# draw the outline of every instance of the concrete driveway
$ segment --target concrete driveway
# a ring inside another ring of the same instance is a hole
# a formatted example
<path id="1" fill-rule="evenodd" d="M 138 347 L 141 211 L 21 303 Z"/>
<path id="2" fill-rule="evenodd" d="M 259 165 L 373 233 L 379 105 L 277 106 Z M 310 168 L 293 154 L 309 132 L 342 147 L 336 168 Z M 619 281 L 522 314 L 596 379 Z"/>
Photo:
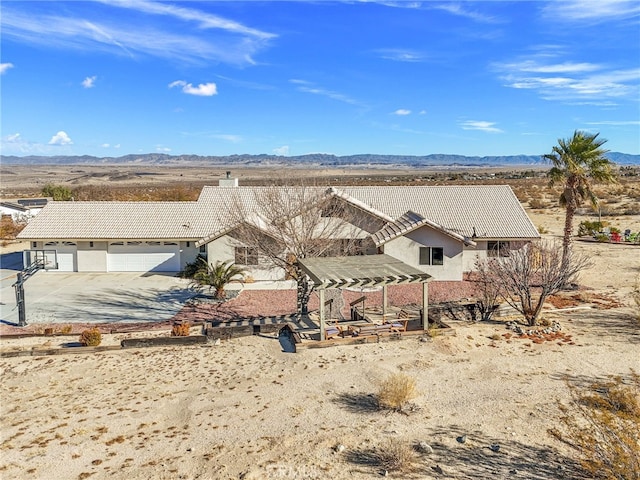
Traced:
<path id="1" fill-rule="evenodd" d="M 39 271 L 24 283 L 27 324 L 48 323 L 72 323 L 83 322 L 98 323 L 157 322 L 167 320 L 180 310 L 186 301 L 199 292 L 189 287 L 189 282 L 167 274 L 135 273 L 71 273 L 47 271 Z M 0 322 L 17 325 L 18 319 L 14 289 L 12 285 L 21 266 L 21 256 L 14 259 L 10 254 L 4 254 L 1 259 Z"/>

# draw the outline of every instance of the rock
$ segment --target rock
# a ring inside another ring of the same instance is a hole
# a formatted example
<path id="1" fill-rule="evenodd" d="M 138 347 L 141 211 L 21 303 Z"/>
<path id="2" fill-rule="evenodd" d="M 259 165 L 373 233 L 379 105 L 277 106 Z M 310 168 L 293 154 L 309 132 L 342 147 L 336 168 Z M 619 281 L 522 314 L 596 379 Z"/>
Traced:
<path id="1" fill-rule="evenodd" d="M 499 452 L 500 448 L 500 445 L 495 443 L 493 444 L 491 444 L 489 448 L 494 452 Z"/>
<path id="2" fill-rule="evenodd" d="M 445 473 L 444 472 L 442 468 L 438 465 L 434 466 L 431 468 L 437 473 L 441 475 Z"/>
<path id="3" fill-rule="evenodd" d="M 465 443 L 466 441 L 467 436 L 465 435 L 460 435 L 462 436 L 459 436 L 455 439 L 460 443 Z"/>
<path id="4" fill-rule="evenodd" d="M 386 470 L 383 470 L 380 472 L 381 476 L 387 477 L 389 474 L 390 473 Z"/>
<path id="5" fill-rule="evenodd" d="M 344 451 L 346 447 L 342 444 L 338 444 L 334 447 L 334 451 L 337 453 L 340 453 Z"/>
<path id="6" fill-rule="evenodd" d="M 428 443 L 424 441 L 420 441 L 416 446 L 416 450 L 421 453 L 427 454 L 431 454 L 433 453 L 433 449 Z"/>

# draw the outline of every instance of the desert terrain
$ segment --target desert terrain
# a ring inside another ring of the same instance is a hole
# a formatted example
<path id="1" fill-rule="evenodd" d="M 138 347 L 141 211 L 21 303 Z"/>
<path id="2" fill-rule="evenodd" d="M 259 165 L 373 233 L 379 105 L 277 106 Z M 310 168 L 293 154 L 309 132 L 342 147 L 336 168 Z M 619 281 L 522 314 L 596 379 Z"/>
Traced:
<path id="1" fill-rule="evenodd" d="M 1 437 L 0 444 L 0 476 L 4 479 L 270 479 L 367 479 L 386 474 L 377 454 L 396 445 L 421 446 L 412 473 L 386 472 L 391 478 L 450 479 L 514 478 L 533 479 L 579 478 L 574 451 L 547 432 L 558 424 L 558 402 L 567 403 L 571 397 L 566 382 L 579 386 L 614 376 L 628 377 L 632 370 L 640 372 L 640 326 L 631 293 L 640 273 L 640 245 L 614 244 L 576 240 L 575 249 L 591 258 L 591 265 L 581 273 L 578 290 L 566 292 L 545 307 L 544 319 L 558 322 L 570 340 L 538 343 L 508 335 L 507 322 L 518 318 L 512 315 L 481 323 L 451 322 L 454 334 L 425 338 L 412 336 L 396 342 L 298 349 L 297 353 L 285 353 L 276 335 L 251 336 L 200 346 L 116 350 L 96 353 L 0 358 Z M 541 186 L 517 192 L 535 225 L 552 241 L 562 234 L 564 215 Z M 415 378 L 419 393 L 405 413 L 380 410 L 374 398 L 381 382 L 398 371 Z M 619 228 L 640 231 L 640 214 L 614 215 L 634 207 L 637 197 L 627 196 L 636 186 L 606 204 L 605 219 Z M 77 340 L 77 336 L 12 338 L 4 335 L 0 340 L 1 351 L 38 345 L 50 347 Z M 127 334 L 103 335 L 103 345 L 117 345 Z M 574 221 L 594 220 L 593 212 L 585 211 Z M 538 199 L 542 208 L 532 209 L 526 198 Z"/>

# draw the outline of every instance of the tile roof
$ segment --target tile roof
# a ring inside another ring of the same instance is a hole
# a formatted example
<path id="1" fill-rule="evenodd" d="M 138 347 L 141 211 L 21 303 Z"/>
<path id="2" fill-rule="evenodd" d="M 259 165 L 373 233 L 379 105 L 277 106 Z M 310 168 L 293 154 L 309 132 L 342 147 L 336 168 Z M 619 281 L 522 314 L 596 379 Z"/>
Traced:
<path id="1" fill-rule="evenodd" d="M 200 204 L 195 202 L 51 202 L 27 225 L 17 238 L 27 239 L 197 239 L 209 234 L 215 227 Z"/>
<path id="2" fill-rule="evenodd" d="M 232 216 L 231 212 L 239 202 L 247 215 L 259 215 L 265 211 L 265 205 L 261 205 L 261 198 L 274 191 L 274 187 L 204 187 L 197 202 L 50 202 L 18 236 L 23 239 L 201 239 L 226 228 Z M 539 234 L 509 186 L 493 186 L 400 186 L 337 187 L 330 189 L 326 187 L 288 187 L 286 198 L 294 204 L 300 198 L 311 199 L 330 194 L 344 199 L 357 207 L 389 222 L 388 233 L 421 216 L 426 224 L 440 226 L 450 233 L 471 238 L 475 230 L 477 238 L 538 238 Z"/>

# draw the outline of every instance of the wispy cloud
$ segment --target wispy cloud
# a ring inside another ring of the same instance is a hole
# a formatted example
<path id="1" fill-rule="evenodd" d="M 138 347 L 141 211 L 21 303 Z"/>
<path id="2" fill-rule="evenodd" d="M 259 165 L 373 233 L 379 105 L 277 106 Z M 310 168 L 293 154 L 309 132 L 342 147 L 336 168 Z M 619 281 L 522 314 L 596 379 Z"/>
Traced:
<path id="1" fill-rule="evenodd" d="M 392 113 L 395 115 L 402 116 L 406 116 L 411 114 L 412 113 L 411 110 L 405 109 L 398 109 Z"/>
<path id="2" fill-rule="evenodd" d="M 82 82 L 82 86 L 87 89 L 89 88 L 93 88 L 97 79 L 97 76 L 92 76 L 90 77 L 86 77 Z"/>
<path id="3" fill-rule="evenodd" d="M 497 124 L 494 122 L 483 121 L 471 120 L 460 122 L 461 128 L 465 130 L 476 130 L 485 132 L 490 133 L 503 133 L 503 130 L 493 126 Z"/>
<path id="4" fill-rule="evenodd" d="M 14 67 L 15 66 L 11 63 L 0 63 L 0 75 L 3 74 L 4 74 L 10 69 Z"/>
<path id="5" fill-rule="evenodd" d="M 212 137 L 218 139 L 233 143 L 240 143 L 242 140 L 242 136 L 233 134 L 213 134 Z"/>
<path id="6" fill-rule="evenodd" d="M 433 4 L 431 8 L 442 10 L 454 15 L 463 17 L 481 23 L 499 23 L 500 21 L 498 18 L 465 8 L 461 3 L 453 2 L 441 2 Z"/>
<path id="7" fill-rule="evenodd" d="M 346 95 L 316 86 L 310 82 L 303 80 L 293 79 L 289 81 L 297 86 L 297 90 L 303 92 L 327 97 L 328 98 L 348 104 L 361 106 L 360 102 Z"/>
<path id="8" fill-rule="evenodd" d="M 200 96 L 212 96 L 217 94 L 217 88 L 216 84 L 212 82 L 208 83 L 200 84 L 195 88 L 191 83 L 188 83 L 182 80 L 178 80 L 169 84 L 169 88 L 180 87 L 182 91 L 186 94 Z"/>
<path id="9" fill-rule="evenodd" d="M 615 98 L 634 98 L 638 95 L 640 80 L 640 68 L 624 69 L 611 69 L 609 66 L 591 63 L 571 62 L 553 62 L 557 58 L 552 54 L 544 56 L 536 55 L 533 59 L 493 65 L 501 73 L 500 77 L 507 87 L 519 89 L 528 89 L 537 91 L 542 98 L 549 100 L 574 101 L 595 101 L 600 102 Z"/>
<path id="10" fill-rule="evenodd" d="M 59 131 L 53 136 L 52 137 L 48 143 L 50 145 L 70 145 L 74 143 L 65 131 Z"/>
<path id="11" fill-rule="evenodd" d="M 604 121 L 590 122 L 586 122 L 587 125 L 598 125 L 621 126 L 633 126 L 640 125 L 640 120 L 621 121 L 612 120 L 614 121 L 608 121 Z"/>
<path id="12" fill-rule="evenodd" d="M 427 56 L 420 52 L 411 50 L 401 49 L 387 48 L 385 49 L 379 49 L 374 51 L 377 55 L 384 59 L 389 60 L 403 62 L 407 62 L 411 63 L 420 62 L 426 60 Z"/>
<path id="13" fill-rule="evenodd" d="M 547 2 L 542 9 L 542 13 L 545 18 L 554 21 L 582 22 L 597 23 L 605 22 L 611 20 L 634 18 L 640 17 L 640 4 L 635 0 L 565 0 Z"/>
<path id="14" fill-rule="evenodd" d="M 168 147 L 166 147 L 162 145 L 156 145 L 156 151 L 164 153 L 167 153 L 172 151 L 172 149 Z"/>
<path id="15" fill-rule="evenodd" d="M 278 147 L 273 149 L 273 153 L 274 153 L 277 155 L 283 156 L 287 156 L 289 153 L 289 146 L 285 145 L 284 146 Z"/>
<path id="16" fill-rule="evenodd" d="M 22 10 L 18 2 L 3 7 L 1 25 L 4 37 L 49 48 L 77 49 L 83 51 L 102 51 L 130 57 L 145 55 L 189 63 L 215 61 L 232 64 L 254 64 L 253 56 L 267 45 L 276 35 L 248 27 L 234 21 L 215 16 L 194 8 L 178 7 L 164 2 L 132 1 L 121 1 L 113 2 L 105 0 L 99 8 L 95 8 L 89 13 L 85 10 L 66 8 L 63 16 L 54 10 L 55 2 L 38 4 L 39 9 Z M 140 15 L 147 15 L 142 27 L 138 16 L 118 14 L 118 7 L 137 10 Z M 170 26 L 155 17 L 170 16 L 176 21 Z"/>

